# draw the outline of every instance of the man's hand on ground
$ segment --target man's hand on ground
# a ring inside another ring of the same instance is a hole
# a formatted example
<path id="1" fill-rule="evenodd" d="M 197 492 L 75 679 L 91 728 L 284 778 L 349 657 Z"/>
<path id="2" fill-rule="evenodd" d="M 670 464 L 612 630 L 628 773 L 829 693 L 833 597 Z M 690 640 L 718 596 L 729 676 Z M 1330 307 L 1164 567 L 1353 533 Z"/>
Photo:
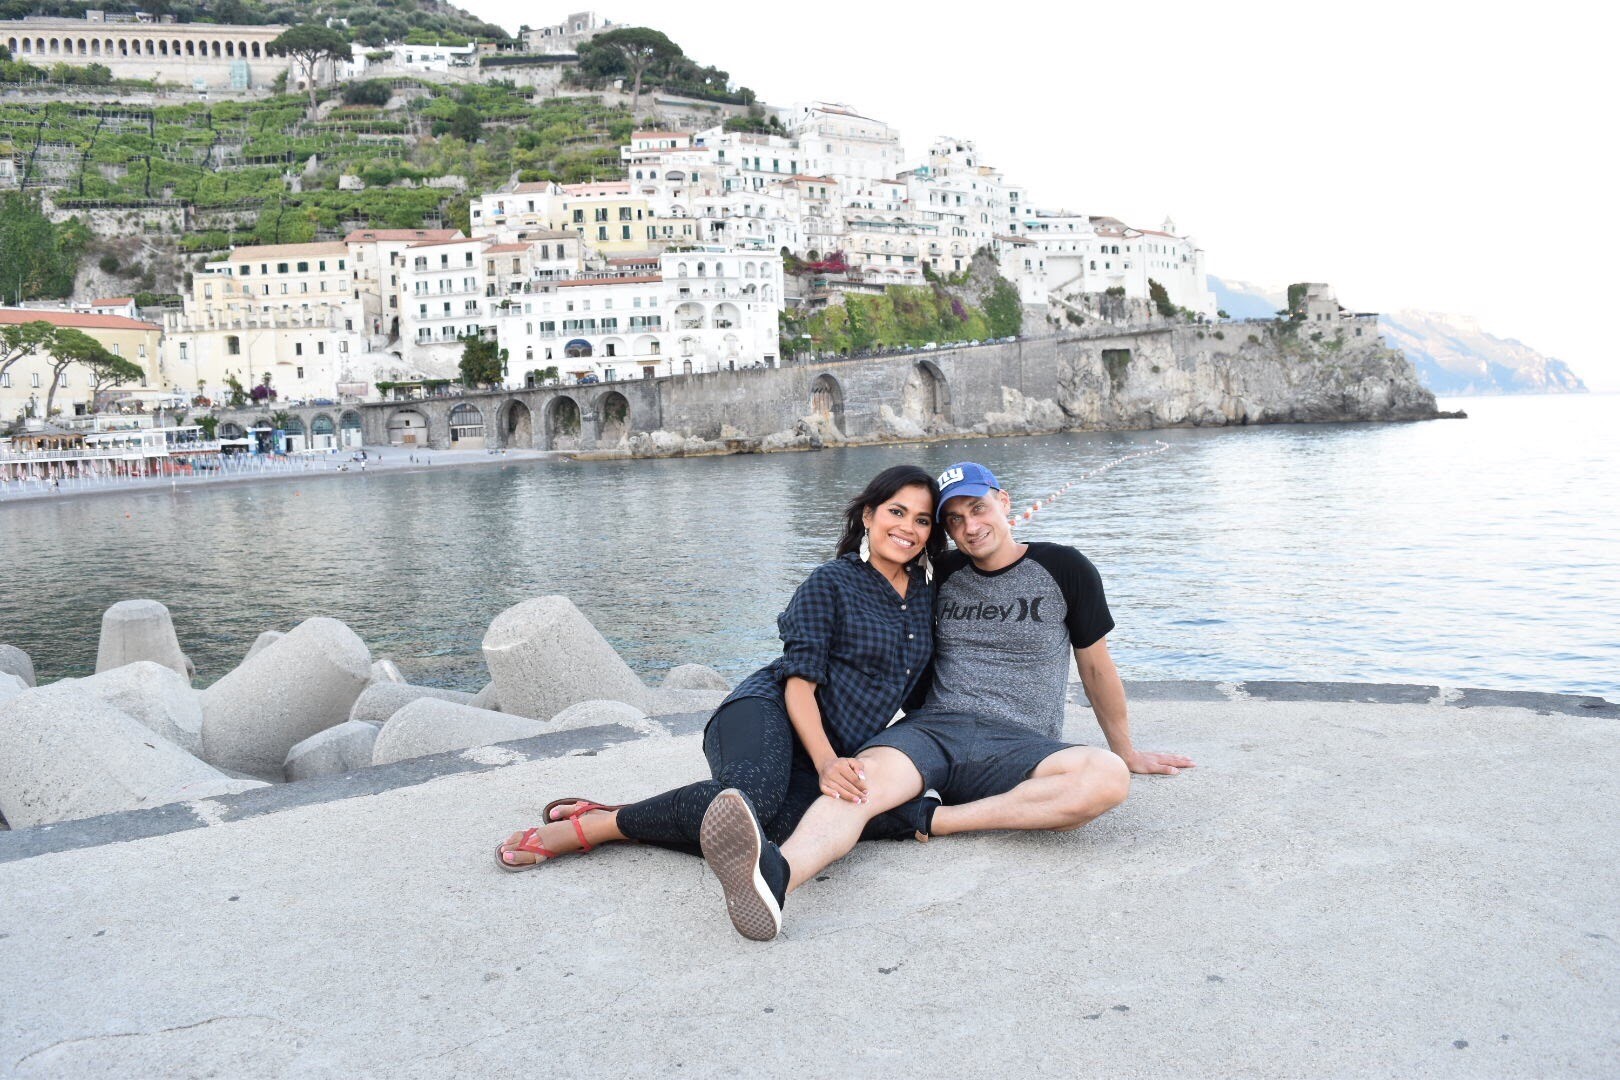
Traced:
<path id="1" fill-rule="evenodd" d="M 823 795 L 859 803 L 865 801 L 867 786 L 863 762 L 854 758 L 834 758 L 821 768 L 820 775 L 820 787 Z"/>
<path id="2" fill-rule="evenodd" d="M 1133 750 L 1122 758 L 1132 774 L 1159 774 L 1176 775 L 1181 769 L 1195 767 L 1195 763 L 1189 758 L 1181 755 L 1165 753 Z"/>

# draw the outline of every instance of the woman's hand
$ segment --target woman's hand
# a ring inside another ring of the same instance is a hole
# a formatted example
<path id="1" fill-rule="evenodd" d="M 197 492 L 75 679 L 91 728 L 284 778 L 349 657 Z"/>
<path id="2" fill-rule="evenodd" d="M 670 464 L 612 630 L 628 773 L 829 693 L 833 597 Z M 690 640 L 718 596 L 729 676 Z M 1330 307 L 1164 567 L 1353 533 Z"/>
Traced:
<path id="1" fill-rule="evenodd" d="M 820 790 L 825 795 L 839 799 L 860 803 L 866 800 L 867 787 L 863 762 L 855 758 L 832 758 L 820 770 Z"/>

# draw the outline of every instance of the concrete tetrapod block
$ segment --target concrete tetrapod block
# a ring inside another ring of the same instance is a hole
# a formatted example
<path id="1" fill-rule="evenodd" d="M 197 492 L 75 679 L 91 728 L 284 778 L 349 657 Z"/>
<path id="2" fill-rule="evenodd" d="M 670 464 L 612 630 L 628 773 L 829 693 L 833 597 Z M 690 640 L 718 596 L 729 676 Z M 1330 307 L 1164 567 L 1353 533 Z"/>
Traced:
<path id="1" fill-rule="evenodd" d="M 281 777 L 288 750 L 310 735 L 348 720 L 350 710 L 370 679 L 371 656 L 364 642 L 341 621 L 318 616 L 299 624 L 271 648 L 265 649 L 202 692 L 204 758 L 212 764 L 268 778 Z"/>
<path id="2" fill-rule="evenodd" d="M 729 693 L 732 688 L 724 676 L 711 667 L 698 664 L 681 664 L 667 671 L 660 688 L 676 690 L 709 690 Z"/>
<path id="3" fill-rule="evenodd" d="M 339 775 L 370 766 L 378 729 L 375 725 L 358 721 L 349 721 L 318 732 L 294 746 L 288 753 L 284 770 L 288 782 L 327 776 Z"/>
<path id="4" fill-rule="evenodd" d="M 503 711 L 533 718 L 549 718 L 580 700 L 612 699 L 643 707 L 648 703 L 648 690 L 597 630 L 565 596 L 547 596 L 524 601 L 502 612 L 493 620 L 482 641 L 482 652 Z"/>
<path id="5" fill-rule="evenodd" d="M 250 647 L 244 658 L 244 662 L 252 658 L 264 649 L 274 644 L 285 637 L 285 633 L 278 631 L 265 631 L 258 636 Z"/>
<path id="6" fill-rule="evenodd" d="M 649 718 L 642 709 L 622 702 L 607 700 L 590 700 L 573 704 L 552 718 L 546 730 L 566 730 L 607 725 L 618 725 L 643 735 L 668 733 L 666 728 Z"/>
<path id="7" fill-rule="evenodd" d="M 493 682 L 488 682 L 475 694 L 469 704 L 474 707 L 497 711 L 504 711 L 500 707 Z"/>
<path id="8" fill-rule="evenodd" d="M 0 644 L 0 672 L 8 673 L 17 676 L 29 687 L 36 686 L 36 678 L 31 658 L 25 651 L 12 645 Z"/>
<path id="9" fill-rule="evenodd" d="M 0 701 L 4 701 L 31 688 L 21 678 L 8 672 L 0 671 Z"/>
<path id="10" fill-rule="evenodd" d="M 371 667 L 371 683 L 375 685 L 387 683 L 400 684 L 406 684 L 408 681 L 403 675 L 395 662 L 389 659 L 382 658 L 374 661 Z"/>
<path id="11" fill-rule="evenodd" d="M 184 676 L 153 661 L 139 661 L 76 681 L 78 685 L 137 720 L 154 732 L 192 754 L 200 754 L 203 714 L 199 694 Z"/>
<path id="12" fill-rule="evenodd" d="M 0 704 L 0 812 L 14 829 L 243 791 L 266 785 L 256 781 L 233 780 L 181 749 L 78 684 L 60 684 L 27 691 Z"/>
<path id="13" fill-rule="evenodd" d="M 538 720 L 485 710 L 433 698 L 420 698 L 396 712 L 379 733 L 373 751 L 373 763 L 378 765 L 455 750 L 532 737 L 550 730 L 549 725 Z"/>
<path id="14" fill-rule="evenodd" d="M 191 678 L 190 662 L 179 646 L 169 610 L 161 603 L 147 598 L 116 602 L 103 615 L 96 667 L 97 674 L 141 660 L 156 662 L 186 677 Z"/>
<path id="15" fill-rule="evenodd" d="M 430 698 L 466 705 L 475 705 L 474 696 L 463 692 L 399 683 L 373 683 L 358 696 L 349 712 L 348 719 L 381 726 L 403 707 L 419 699 Z"/>

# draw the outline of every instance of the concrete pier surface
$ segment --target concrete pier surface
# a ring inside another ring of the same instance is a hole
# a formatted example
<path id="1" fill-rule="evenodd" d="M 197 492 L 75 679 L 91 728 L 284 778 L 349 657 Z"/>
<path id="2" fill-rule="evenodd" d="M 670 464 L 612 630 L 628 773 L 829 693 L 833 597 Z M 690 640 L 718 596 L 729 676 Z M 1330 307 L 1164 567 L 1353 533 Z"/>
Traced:
<path id="1" fill-rule="evenodd" d="M 665 737 L 586 729 L 180 806 L 0 834 L 0 1075 L 24 1077 L 646 1076 L 1615 1077 L 1620 1064 L 1620 707 L 1597 699 L 1347 684 L 1140 684 L 1131 689 L 1138 746 L 1191 754 L 1199 767 L 1176 777 L 1136 777 L 1126 804 L 1071 834 L 1000 834 L 866 845 L 789 900 L 782 937 L 763 945 L 738 938 L 726 918 L 717 884 L 698 858 L 623 845 L 512 875 L 492 864 L 495 844 L 558 796 L 627 800 L 703 775 L 698 716 L 676 718 Z M 1090 711 L 1072 706 L 1069 738 L 1100 742 Z"/>

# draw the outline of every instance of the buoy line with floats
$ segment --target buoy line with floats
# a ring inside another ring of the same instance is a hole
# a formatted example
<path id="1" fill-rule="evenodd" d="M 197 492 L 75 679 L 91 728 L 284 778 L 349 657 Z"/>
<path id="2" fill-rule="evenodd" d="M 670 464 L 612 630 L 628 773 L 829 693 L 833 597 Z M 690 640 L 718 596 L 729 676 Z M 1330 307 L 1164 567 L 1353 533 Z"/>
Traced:
<path id="1" fill-rule="evenodd" d="M 1169 450 L 1170 444 L 1156 439 L 1152 447 L 1113 459 L 1082 474 L 1074 480 L 1068 482 L 1045 498 L 1034 502 L 1021 513 L 1014 512 L 1011 518 L 1013 526 L 1032 519 L 1034 515 L 1079 483 L 1100 475 L 1117 466 L 1133 460 L 1153 456 Z"/>

